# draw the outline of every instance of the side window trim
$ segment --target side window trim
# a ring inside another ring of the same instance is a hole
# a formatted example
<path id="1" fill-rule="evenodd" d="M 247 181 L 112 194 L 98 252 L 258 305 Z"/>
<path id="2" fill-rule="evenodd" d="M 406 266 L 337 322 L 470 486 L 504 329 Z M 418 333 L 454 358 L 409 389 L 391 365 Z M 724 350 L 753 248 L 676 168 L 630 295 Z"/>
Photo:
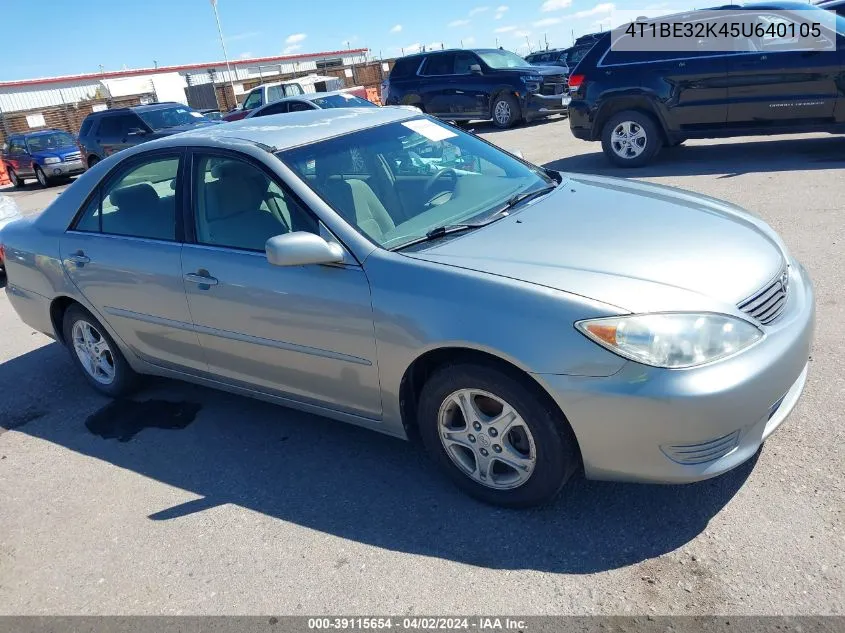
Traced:
<path id="1" fill-rule="evenodd" d="M 163 148 L 134 155 L 122 161 L 113 167 L 86 198 L 64 232 L 77 232 L 118 238 L 139 239 L 164 243 L 182 243 L 186 242 L 183 217 L 186 158 L 186 148 Z M 154 160 L 159 157 L 164 158 L 168 156 L 178 158 L 179 162 L 175 185 L 174 197 L 176 206 L 175 217 L 175 240 L 165 240 L 140 236 L 119 235 L 102 233 L 102 215 L 103 191 L 117 179 L 136 166 Z M 93 199 L 98 198 L 98 206 L 100 210 L 98 214 L 98 232 L 81 230 L 77 228 Z"/>
<path id="2" fill-rule="evenodd" d="M 318 214 L 295 193 L 282 178 L 261 161 L 247 154 L 234 150 L 197 146 L 186 147 L 187 155 L 184 161 L 185 168 L 184 201 L 182 208 L 183 218 L 182 225 L 186 228 L 184 243 L 194 246 L 244 254 L 263 255 L 261 251 L 236 247 L 204 244 L 198 241 L 196 234 L 196 222 L 194 193 L 196 188 L 196 166 L 200 156 L 213 156 L 243 161 L 255 167 L 280 188 L 286 197 L 314 220 L 318 229 L 318 234 L 324 237 L 326 232 L 345 250 L 345 265 L 360 266 L 348 246 L 338 237 L 327 228 Z"/>

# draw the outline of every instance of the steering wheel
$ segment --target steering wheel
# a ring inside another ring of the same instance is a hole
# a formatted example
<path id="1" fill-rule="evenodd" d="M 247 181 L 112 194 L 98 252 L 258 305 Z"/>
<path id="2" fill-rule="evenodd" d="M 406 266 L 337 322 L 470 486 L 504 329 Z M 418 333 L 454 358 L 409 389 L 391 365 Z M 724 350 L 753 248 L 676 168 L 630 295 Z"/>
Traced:
<path id="1" fill-rule="evenodd" d="M 437 197 L 442 193 L 448 191 L 454 191 L 458 177 L 457 172 L 451 168 L 446 168 L 435 173 L 427 180 L 423 188 L 423 197 L 427 199 L 425 206 L 430 206 Z M 435 191 L 435 186 L 442 180 L 448 180 L 451 186 L 447 189 L 437 190 L 436 195 L 432 195 L 432 192 Z"/>

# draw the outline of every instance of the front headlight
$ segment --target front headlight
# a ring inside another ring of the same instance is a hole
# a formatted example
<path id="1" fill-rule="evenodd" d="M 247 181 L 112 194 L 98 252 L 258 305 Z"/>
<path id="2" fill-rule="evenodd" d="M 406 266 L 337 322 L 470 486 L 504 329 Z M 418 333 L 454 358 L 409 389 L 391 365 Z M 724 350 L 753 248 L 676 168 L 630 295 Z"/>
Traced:
<path id="1" fill-rule="evenodd" d="M 623 357 L 648 365 L 666 368 L 683 368 L 696 366 L 735 354 L 759 341 L 765 334 L 750 322 L 727 315 L 711 313 L 660 313 L 591 319 L 577 322 L 575 327 L 590 339 Z"/>
<path id="2" fill-rule="evenodd" d="M 43 162 L 45 165 L 54 164 L 61 162 L 61 159 L 58 157 L 46 157 Z"/>

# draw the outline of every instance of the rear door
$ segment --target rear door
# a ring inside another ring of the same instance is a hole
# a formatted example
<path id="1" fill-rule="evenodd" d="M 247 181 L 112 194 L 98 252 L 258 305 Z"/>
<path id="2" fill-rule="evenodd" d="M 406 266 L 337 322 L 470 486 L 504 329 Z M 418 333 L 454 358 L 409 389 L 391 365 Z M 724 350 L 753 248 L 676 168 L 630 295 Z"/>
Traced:
<path id="1" fill-rule="evenodd" d="M 94 192 L 60 242 L 63 266 L 71 280 L 103 320 L 109 324 L 122 341 L 140 357 L 154 364 L 180 370 L 205 371 L 207 367 L 197 335 L 193 330 L 181 274 L 182 226 L 181 202 L 183 152 L 178 149 L 142 153 L 118 165 Z"/>
<path id="2" fill-rule="evenodd" d="M 425 112 L 438 116 L 447 117 L 451 114 L 459 114 L 459 109 L 455 97 L 455 86 L 453 80 L 455 53 L 432 53 L 426 59 L 420 70 L 419 85 L 419 93 Z"/>
<path id="3" fill-rule="evenodd" d="M 837 100 L 841 92 L 842 53 L 836 49 L 836 35 L 822 30 L 822 36 L 812 49 L 803 46 L 796 40 L 768 36 L 751 38 L 737 38 L 737 53 L 728 57 L 728 121 L 732 126 L 753 127 L 776 125 L 826 123 L 833 120 Z M 800 30 L 802 24 L 798 19 L 790 26 L 783 12 L 768 15 L 764 11 L 758 18 L 766 24 L 785 24 L 789 30 Z"/>
<path id="4" fill-rule="evenodd" d="M 134 136 L 130 136 L 130 130 L 144 127 L 143 123 L 136 115 L 129 113 L 122 113 L 105 116 L 101 119 L 96 132 L 97 142 L 102 149 L 104 156 L 109 156 L 137 143 Z"/>
<path id="5" fill-rule="evenodd" d="M 23 177 L 34 177 L 34 169 L 33 162 L 28 150 L 25 140 L 23 136 L 17 136 L 10 139 L 8 156 L 7 161 L 18 176 Z"/>

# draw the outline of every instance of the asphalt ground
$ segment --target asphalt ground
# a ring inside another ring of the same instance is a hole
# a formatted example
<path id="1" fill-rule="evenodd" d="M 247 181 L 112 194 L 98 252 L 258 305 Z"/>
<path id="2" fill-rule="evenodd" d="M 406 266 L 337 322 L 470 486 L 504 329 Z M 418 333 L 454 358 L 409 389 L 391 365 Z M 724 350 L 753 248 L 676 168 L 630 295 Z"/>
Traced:
<path id="1" fill-rule="evenodd" d="M 807 388 L 795 411 L 752 461 L 727 475 L 695 485 L 661 486 L 573 481 L 554 506 L 534 511 L 505 511 L 478 504 L 451 488 L 416 446 L 329 420 L 177 382 L 153 380 L 130 407 L 113 409 L 78 376 L 64 348 L 21 324 L 1 293 L 0 297 L 0 614 L 716 614 L 845 614 L 845 556 L 842 413 L 845 388 L 843 288 L 845 284 L 845 138 L 815 135 L 697 141 L 663 152 L 651 166 L 629 171 L 609 167 L 596 144 L 574 140 L 565 120 L 557 119 L 502 132 L 480 124 L 477 133 L 534 161 L 566 171 L 598 173 L 655 181 L 723 198 L 759 213 L 778 231 L 811 274 L 817 291 L 817 330 Z M 27 189 L 12 193 L 26 213 L 38 212 L 63 189 Z M 89 430 L 85 421 L 97 412 L 120 425 L 123 438 L 105 438 Z M 174 420 L 198 405 L 197 417 L 184 428 L 142 428 L 152 420 Z"/>

